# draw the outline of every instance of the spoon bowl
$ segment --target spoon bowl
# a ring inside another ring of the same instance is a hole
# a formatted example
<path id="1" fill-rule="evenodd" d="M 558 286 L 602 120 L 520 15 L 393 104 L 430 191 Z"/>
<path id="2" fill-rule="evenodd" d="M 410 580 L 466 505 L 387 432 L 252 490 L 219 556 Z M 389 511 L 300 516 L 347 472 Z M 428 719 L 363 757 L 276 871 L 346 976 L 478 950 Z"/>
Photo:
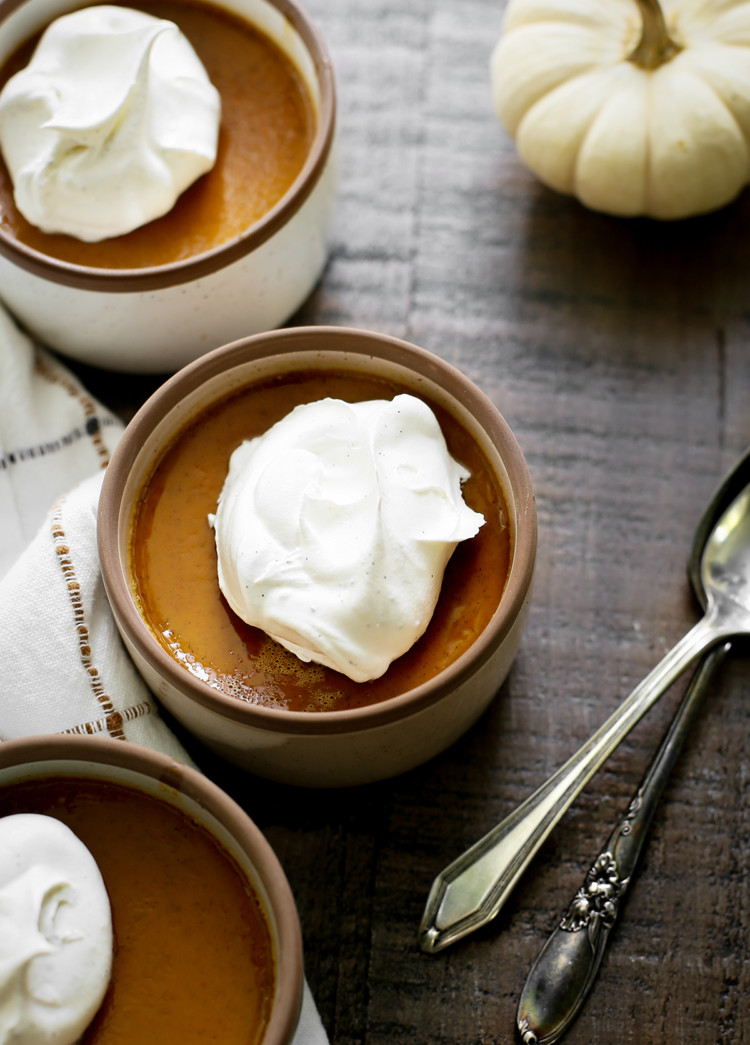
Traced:
<path id="1" fill-rule="evenodd" d="M 750 484 L 750 449 L 748 449 L 722 481 L 706 507 L 696 528 L 688 561 L 687 572 L 692 589 L 701 606 L 705 610 L 707 599 L 702 573 L 705 548 L 715 530 L 719 520 L 740 495 Z"/>
<path id="2" fill-rule="evenodd" d="M 729 639 L 750 635 L 750 475 L 743 471 L 731 501 L 715 518 L 704 512 L 705 528 L 697 531 L 689 571 L 696 593 L 706 609 L 703 617 L 666 655 L 587 742 L 535 792 L 510 815 L 443 870 L 433 882 L 419 930 L 419 943 L 425 952 L 437 952 L 494 919 L 530 861 L 586 784 L 630 731 L 681 673 L 706 651 Z"/>
<path id="3" fill-rule="evenodd" d="M 736 608 L 733 612 L 744 610 L 749 617 L 745 627 L 750 627 L 750 487 L 746 487 L 735 499 L 721 517 L 709 537 L 701 562 L 701 578 L 709 603 L 719 595 L 730 600 Z"/>

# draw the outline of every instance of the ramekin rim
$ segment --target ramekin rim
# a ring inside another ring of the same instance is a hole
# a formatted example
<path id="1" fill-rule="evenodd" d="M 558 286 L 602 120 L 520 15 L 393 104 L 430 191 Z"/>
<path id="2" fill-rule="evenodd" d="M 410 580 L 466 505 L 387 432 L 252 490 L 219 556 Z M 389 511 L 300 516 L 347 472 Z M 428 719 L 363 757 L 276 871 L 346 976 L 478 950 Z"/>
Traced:
<path id="1" fill-rule="evenodd" d="M 159 290 L 197 280 L 229 266 L 257 250 L 291 220 L 310 196 L 327 166 L 334 147 L 337 104 L 337 92 L 332 58 L 322 34 L 298 0 L 266 0 L 286 17 L 300 35 L 314 64 L 320 89 L 320 105 L 316 130 L 305 164 L 288 190 L 262 218 L 239 236 L 199 254 L 163 265 L 140 268 L 111 269 L 73 264 L 35 250 L 11 236 L 0 225 L 0 256 L 35 276 L 61 285 L 94 292 L 121 294 Z M 17 9 L 31 0 L 5 0 L 0 7 L 0 23 Z M 206 4 L 222 8 L 220 0 L 201 0 Z"/>
<path id="2" fill-rule="evenodd" d="M 104 476 L 99 510 L 98 545 L 105 586 L 119 624 L 140 654 L 183 695 L 205 708 L 221 709 L 222 717 L 247 724 L 249 720 L 256 729 L 289 734 L 329 735 L 368 730 L 415 714 L 443 699 L 479 670 L 512 629 L 529 595 L 534 571 L 537 543 L 537 524 L 534 494 L 526 462 L 511 428 L 489 398 L 459 370 L 433 353 L 392 335 L 352 327 L 327 325 L 290 327 L 248 336 L 209 352 L 172 375 L 142 406 L 125 430 Z M 140 615 L 119 567 L 119 551 L 104 519 L 138 451 L 140 429 L 167 415 L 184 396 L 215 374 L 250 360 L 249 350 L 258 347 L 257 357 L 275 354 L 262 348 L 267 345 L 301 342 L 310 337 L 321 340 L 354 338 L 363 345 L 359 350 L 347 344 L 346 352 L 373 357 L 364 345 L 375 342 L 392 353 L 391 363 L 403 355 L 419 359 L 426 370 L 417 372 L 428 377 L 431 369 L 458 384 L 472 405 L 468 408 L 497 448 L 511 483 L 515 510 L 513 555 L 506 585 L 496 611 L 470 649 L 432 679 L 404 693 L 358 708 L 320 712 L 292 711 L 253 704 L 219 692 L 186 671 L 158 644 Z"/>
<path id="3" fill-rule="evenodd" d="M 84 767 L 84 776 L 92 765 L 124 769 L 153 780 L 187 796 L 217 819 L 246 854 L 268 895 L 278 939 L 277 965 L 283 960 L 284 982 L 278 975 L 276 995 L 262 1045 L 289 1045 L 299 1020 L 304 988 L 304 967 L 302 933 L 295 899 L 282 866 L 267 838 L 246 811 L 212 779 L 186 763 L 162 751 L 133 742 L 108 737 L 59 733 L 30 735 L 3 740 L 0 744 L 0 787 L 4 770 L 16 766 L 19 770 L 48 762 L 67 762 Z M 91 777 L 96 779 L 97 773 L 91 769 Z"/>

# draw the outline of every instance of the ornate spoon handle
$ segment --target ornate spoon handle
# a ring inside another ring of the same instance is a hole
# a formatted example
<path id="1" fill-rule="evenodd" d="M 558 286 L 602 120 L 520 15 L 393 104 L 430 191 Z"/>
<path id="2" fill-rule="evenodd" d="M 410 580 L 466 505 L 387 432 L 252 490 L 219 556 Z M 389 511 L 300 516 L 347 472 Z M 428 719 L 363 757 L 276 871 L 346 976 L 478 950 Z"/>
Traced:
<path id="1" fill-rule="evenodd" d="M 678 642 L 581 748 L 543 784 L 507 817 L 444 869 L 435 879 L 429 894 L 419 931 L 419 943 L 428 954 L 438 951 L 485 924 L 494 918 L 535 854 L 583 788 L 626 735 L 678 676 L 712 646 L 727 640 L 741 630 L 731 618 L 732 602 L 728 599 L 710 604 L 705 616 Z"/>
<path id="2" fill-rule="evenodd" d="M 593 863 L 581 887 L 533 965 L 522 992 L 517 1013 L 517 1026 L 524 1045 L 551 1045 L 559 1039 L 574 1019 L 589 994 L 604 953 L 609 935 L 619 915 L 624 897 L 644 844 L 648 829 L 669 777 L 717 667 L 730 648 L 728 643 L 713 650 L 703 658 L 676 712 L 672 722 L 625 814 L 610 836 L 604 850 Z"/>

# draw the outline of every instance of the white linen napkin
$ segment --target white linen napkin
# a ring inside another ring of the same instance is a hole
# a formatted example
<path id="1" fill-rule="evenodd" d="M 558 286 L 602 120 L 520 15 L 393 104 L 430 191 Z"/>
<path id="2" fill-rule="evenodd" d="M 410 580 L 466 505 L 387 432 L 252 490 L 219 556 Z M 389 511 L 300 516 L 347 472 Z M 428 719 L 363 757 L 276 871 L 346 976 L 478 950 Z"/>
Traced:
<path id="1" fill-rule="evenodd" d="M 0 305 L 0 741 L 32 734 L 67 732 L 104 735 L 149 746 L 192 765 L 191 759 L 159 714 L 158 705 L 135 668 L 117 632 L 100 575 L 96 543 L 96 514 L 102 477 L 123 424 L 84 390 L 79 381 L 52 355 L 27 339 Z M 302 1014 L 294 1045 L 326 1045 L 328 1040 L 306 983 Z"/>

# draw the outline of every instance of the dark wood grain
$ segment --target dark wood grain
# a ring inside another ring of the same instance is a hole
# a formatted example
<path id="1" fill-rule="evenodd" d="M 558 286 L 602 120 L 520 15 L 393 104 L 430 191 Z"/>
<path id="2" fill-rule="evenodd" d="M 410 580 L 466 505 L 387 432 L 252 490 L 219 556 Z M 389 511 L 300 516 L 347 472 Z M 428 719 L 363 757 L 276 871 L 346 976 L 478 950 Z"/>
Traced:
<path id="1" fill-rule="evenodd" d="M 289 791 L 204 761 L 257 819 L 279 854 L 297 897 L 305 935 L 307 974 L 333 1045 L 471 1045 L 513 1042 L 515 1005 L 529 965 L 628 801 L 677 701 L 681 683 L 640 724 L 582 795 L 543 849 L 494 925 L 436 957 L 421 954 L 415 937 L 433 875 L 529 794 L 590 735 L 697 617 L 684 569 L 694 526 L 719 477 L 750 442 L 750 193 L 715 215 L 673 224 L 619 220 L 592 213 L 542 187 L 524 170 L 492 112 L 488 60 L 502 21 L 502 6 L 487 0 L 310 0 L 309 6 L 332 49 L 339 87 L 340 191 L 329 264 L 318 288 L 292 322 L 355 325 L 405 337 L 457 364 L 492 398 L 513 428 L 529 463 L 537 496 L 540 530 L 538 573 L 528 628 L 511 675 L 482 721 L 453 748 L 427 765 L 394 781 L 343 793 Z M 688 742 L 655 820 L 644 857 L 593 994 L 567 1038 L 568 1045 L 734 1045 L 750 1039 L 750 776 L 748 769 L 750 674 L 746 660 L 737 657 L 723 670 Z M 157 379 L 116 379 L 79 367 L 92 390 L 127 418 Z"/>

